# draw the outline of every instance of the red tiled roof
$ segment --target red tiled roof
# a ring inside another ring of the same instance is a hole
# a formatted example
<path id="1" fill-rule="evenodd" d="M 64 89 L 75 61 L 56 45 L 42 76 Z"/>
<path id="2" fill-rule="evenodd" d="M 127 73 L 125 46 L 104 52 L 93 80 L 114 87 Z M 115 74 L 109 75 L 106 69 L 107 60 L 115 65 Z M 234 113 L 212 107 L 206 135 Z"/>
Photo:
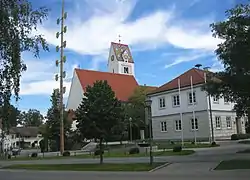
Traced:
<path id="1" fill-rule="evenodd" d="M 201 84 L 204 83 L 204 75 L 205 71 L 199 69 L 193 68 L 192 68 L 174 79 L 165 84 L 161 86 L 155 90 L 149 93 L 149 94 L 153 94 L 165 91 L 176 89 L 178 89 L 178 79 L 180 79 L 180 86 L 181 88 L 186 87 L 191 85 L 191 82 L 190 77 L 192 76 L 193 85 Z"/>
<path id="2" fill-rule="evenodd" d="M 75 69 L 77 75 L 81 84 L 82 88 L 85 90 L 88 85 L 92 86 L 97 80 L 107 80 L 108 84 L 110 85 L 112 89 L 115 93 L 117 98 L 122 101 L 127 101 L 129 97 L 133 94 L 134 90 L 138 87 L 138 84 L 134 77 L 135 76 L 119 74 L 106 72 L 95 71 L 89 70 Z"/>

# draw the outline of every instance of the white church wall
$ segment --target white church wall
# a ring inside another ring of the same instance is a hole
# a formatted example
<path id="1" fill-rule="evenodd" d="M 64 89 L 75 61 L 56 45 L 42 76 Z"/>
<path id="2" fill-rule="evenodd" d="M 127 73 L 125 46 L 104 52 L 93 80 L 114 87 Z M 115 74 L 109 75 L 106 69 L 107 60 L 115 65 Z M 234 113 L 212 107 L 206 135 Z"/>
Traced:
<path id="1" fill-rule="evenodd" d="M 76 71 L 74 71 L 73 77 L 72 81 L 69 95 L 67 104 L 66 109 L 67 109 L 70 110 L 68 109 L 76 110 L 81 102 L 84 95 L 83 94 L 84 92 L 78 77 L 76 73 Z"/>

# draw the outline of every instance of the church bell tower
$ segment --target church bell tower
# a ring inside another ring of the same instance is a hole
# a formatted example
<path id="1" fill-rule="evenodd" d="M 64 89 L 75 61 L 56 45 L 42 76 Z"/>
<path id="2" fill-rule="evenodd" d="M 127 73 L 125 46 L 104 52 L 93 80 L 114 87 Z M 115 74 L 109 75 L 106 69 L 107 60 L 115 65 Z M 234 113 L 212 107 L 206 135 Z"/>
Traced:
<path id="1" fill-rule="evenodd" d="M 131 75 L 135 76 L 134 69 L 134 62 L 132 57 L 131 52 L 127 44 L 121 44 L 119 39 L 119 43 L 111 42 L 110 50 L 108 60 L 108 71 L 112 73 L 116 73 L 121 74 Z"/>

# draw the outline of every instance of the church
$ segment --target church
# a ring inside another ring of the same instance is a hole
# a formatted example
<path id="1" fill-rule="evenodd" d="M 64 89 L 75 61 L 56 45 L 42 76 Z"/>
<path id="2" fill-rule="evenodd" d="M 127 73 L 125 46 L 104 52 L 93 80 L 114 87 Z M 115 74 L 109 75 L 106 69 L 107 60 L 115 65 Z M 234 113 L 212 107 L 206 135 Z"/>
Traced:
<path id="1" fill-rule="evenodd" d="M 74 69 L 73 76 L 71 83 L 71 86 L 66 107 L 69 113 L 69 118 L 73 120 L 74 119 L 74 112 L 80 104 L 84 95 L 87 85 L 91 86 L 98 80 L 106 80 L 111 87 L 119 101 L 126 102 L 129 98 L 140 85 L 138 83 L 135 78 L 134 60 L 132 54 L 128 45 L 119 43 L 111 42 L 108 59 L 108 71 L 106 72 L 97 71 L 82 69 Z M 154 91 L 157 87 L 148 86 L 144 85 L 148 88 L 148 91 Z M 75 129 L 77 124 L 73 121 L 72 128 Z"/>

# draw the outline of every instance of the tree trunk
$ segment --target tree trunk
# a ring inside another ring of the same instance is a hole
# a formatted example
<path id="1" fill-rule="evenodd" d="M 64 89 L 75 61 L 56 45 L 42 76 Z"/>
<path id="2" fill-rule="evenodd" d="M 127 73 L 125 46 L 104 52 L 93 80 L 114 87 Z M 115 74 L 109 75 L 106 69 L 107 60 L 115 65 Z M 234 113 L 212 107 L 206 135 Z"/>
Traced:
<path id="1" fill-rule="evenodd" d="M 103 151 L 104 153 L 103 148 L 103 138 L 100 138 L 99 146 L 100 150 L 100 164 L 103 164 Z"/>

